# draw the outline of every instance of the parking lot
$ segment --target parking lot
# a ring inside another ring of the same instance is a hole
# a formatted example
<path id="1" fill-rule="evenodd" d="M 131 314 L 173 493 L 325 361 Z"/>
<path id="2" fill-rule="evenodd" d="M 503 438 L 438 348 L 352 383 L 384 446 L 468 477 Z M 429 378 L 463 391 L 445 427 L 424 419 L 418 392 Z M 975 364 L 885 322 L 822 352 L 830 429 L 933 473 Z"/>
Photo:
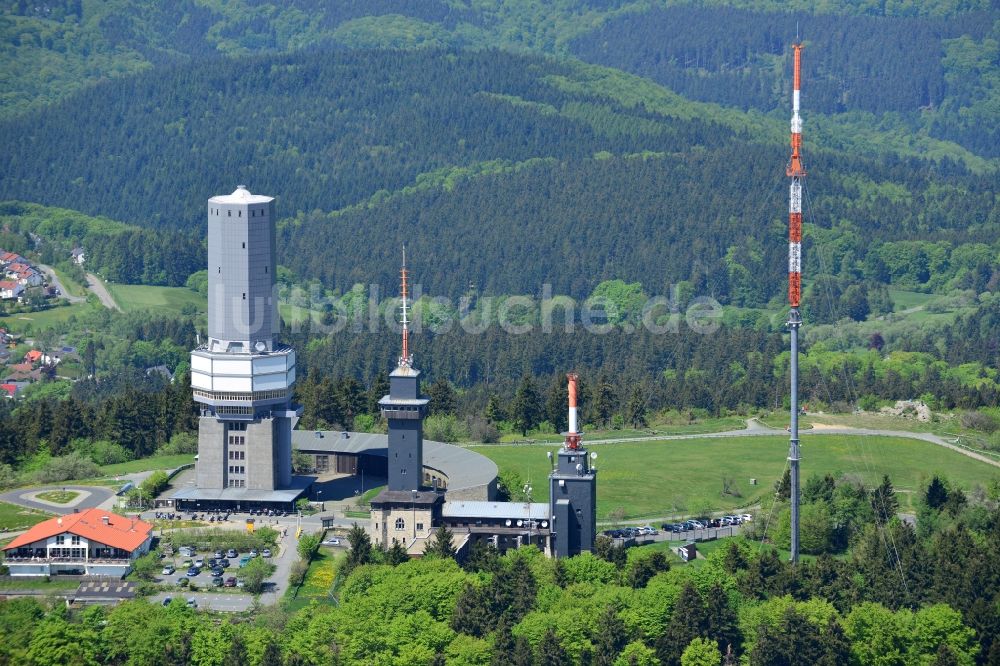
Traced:
<path id="1" fill-rule="evenodd" d="M 228 566 L 223 567 L 223 587 L 215 587 L 212 582 L 213 577 L 209 561 L 214 558 L 216 552 L 195 551 L 192 555 L 181 554 L 179 546 L 173 554 L 161 560 L 163 566 L 174 566 L 174 573 L 157 575 L 157 581 L 164 587 L 163 591 L 151 597 L 153 602 L 161 602 L 167 597 L 184 600 L 194 598 L 199 608 L 236 612 L 250 609 L 255 598 L 234 583 L 240 578 L 240 559 L 248 556 L 249 552 L 237 551 L 235 558 L 224 556 L 229 555 L 228 548 L 222 550 L 223 559 L 229 559 Z M 296 522 L 294 517 L 276 517 L 272 523 L 269 517 L 265 526 L 277 529 L 280 535 L 268 561 L 275 566 L 275 572 L 268 578 L 264 592 L 258 597 L 262 606 L 276 603 L 287 587 L 291 567 L 297 558 L 295 532 Z M 237 531 L 245 516 L 232 516 L 231 520 L 219 526 Z M 190 561 L 192 566 L 200 559 L 204 565 L 194 575 L 188 576 L 189 566 L 185 563 Z M 187 578 L 190 582 L 183 586 L 178 585 L 178 581 Z M 233 585 L 227 588 L 226 581 L 234 577 Z M 197 588 L 196 592 L 188 589 L 192 582 Z M 317 531 L 311 524 L 306 531 Z M 262 551 L 257 557 L 263 557 Z"/>
<path id="2" fill-rule="evenodd" d="M 738 521 L 730 520 L 727 525 L 720 519 L 690 520 L 678 523 L 668 523 L 655 526 L 629 527 L 605 530 L 600 533 L 611 538 L 618 544 L 631 545 L 662 541 L 700 541 L 731 537 L 739 534 L 745 523 L 753 518 L 747 515 L 740 515 Z"/>

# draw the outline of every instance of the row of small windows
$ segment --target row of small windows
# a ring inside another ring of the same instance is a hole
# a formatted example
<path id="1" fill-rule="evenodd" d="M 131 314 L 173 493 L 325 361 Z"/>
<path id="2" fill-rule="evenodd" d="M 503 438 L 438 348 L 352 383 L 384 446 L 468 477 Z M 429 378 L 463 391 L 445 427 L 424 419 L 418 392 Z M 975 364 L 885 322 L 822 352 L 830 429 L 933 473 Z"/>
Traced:
<path id="1" fill-rule="evenodd" d="M 57 535 L 55 541 L 55 545 L 64 545 L 65 541 L 65 535 Z M 77 535 L 72 535 L 72 539 L 71 541 L 72 545 L 79 545 L 81 542 L 81 537 Z"/>
<path id="2" fill-rule="evenodd" d="M 232 423 L 228 425 L 228 429 L 230 432 L 243 431 L 247 431 L 247 423 Z"/>
<path id="3" fill-rule="evenodd" d="M 233 406 L 222 406 L 214 408 L 215 414 L 226 415 L 234 415 L 247 416 L 253 414 L 253 407 Z"/>
<path id="4" fill-rule="evenodd" d="M 250 217 L 266 217 L 266 209 L 250 209 Z M 213 214 L 217 216 L 221 215 L 220 209 L 210 209 L 210 214 Z M 227 208 L 227 217 L 231 217 L 232 210 Z M 238 217 L 242 217 L 242 209 L 237 209 Z M 261 215 L 257 215 L 258 212 Z"/>
<path id="5" fill-rule="evenodd" d="M 231 488 L 242 488 L 246 487 L 245 484 L 245 480 L 241 479 L 230 479 L 227 485 Z"/>
<path id="6" fill-rule="evenodd" d="M 230 465 L 228 469 L 230 474 L 238 474 L 242 475 L 245 474 L 245 466 L 234 466 Z"/>
<path id="7" fill-rule="evenodd" d="M 245 460 L 245 456 L 246 452 L 244 451 L 229 451 L 229 456 L 228 456 L 230 460 Z"/>
<path id="8" fill-rule="evenodd" d="M 241 446 L 245 444 L 245 436 L 239 435 L 230 435 L 228 440 L 229 446 Z"/>
<path id="9" fill-rule="evenodd" d="M 193 391 L 194 395 L 208 399 L 216 400 L 237 401 L 252 401 L 277 399 L 286 397 L 289 393 L 286 389 L 263 391 L 258 391 L 251 393 L 235 393 L 206 391 L 198 389 Z"/>

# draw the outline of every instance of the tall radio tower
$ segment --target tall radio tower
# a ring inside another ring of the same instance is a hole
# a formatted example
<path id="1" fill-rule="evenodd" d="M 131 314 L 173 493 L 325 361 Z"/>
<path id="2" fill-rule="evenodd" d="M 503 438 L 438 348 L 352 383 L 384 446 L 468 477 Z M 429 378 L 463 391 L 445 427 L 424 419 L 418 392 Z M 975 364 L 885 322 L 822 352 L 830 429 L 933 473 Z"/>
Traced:
<path id="1" fill-rule="evenodd" d="M 799 558 L 799 465 L 800 459 L 798 425 L 798 334 L 802 321 L 799 311 L 801 284 L 802 180 L 806 174 L 801 157 L 802 135 L 802 122 L 800 117 L 801 43 L 793 45 L 794 61 L 793 98 L 791 124 L 791 156 L 785 172 L 791 180 L 789 214 L 789 294 L 790 312 L 787 324 L 790 330 L 791 348 L 790 368 L 791 372 L 790 391 L 790 444 L 789 455 L 791 490 L 791 562 L 796 563 Z"/>

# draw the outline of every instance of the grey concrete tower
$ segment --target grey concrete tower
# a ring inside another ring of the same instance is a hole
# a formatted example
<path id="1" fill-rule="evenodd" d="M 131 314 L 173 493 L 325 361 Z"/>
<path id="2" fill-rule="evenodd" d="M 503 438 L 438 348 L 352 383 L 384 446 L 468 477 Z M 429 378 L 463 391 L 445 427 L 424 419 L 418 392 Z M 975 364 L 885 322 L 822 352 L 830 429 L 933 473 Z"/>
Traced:
<path id="1" fill-rule="evenodd" d="M 428 400 L 420 396 L 419 371 L 413 367 L 413 358 L 409 351 L 408 338 L 408 273 L 406 268 L 404 247 L 401 275 L 402 295 L 402 351 L 397 367 L 390 375 L 390 393 L 379 401 L 380 410 L 388 425 L 388 491 L 419 491 L 423 484 L 423 420 L 427 412 Z"/>
<path id="2" fill-rule="evenodd" d="M 577 430 L 577 374 L 571 373 L 567 376 L 569 384 L 569 426 L 563 447 L 556 454 L 556 464 L 549 477 L 550 491 L 551 543 L 552 555 L 556 557 L 570 557 L 585 551 L 593 551 L 596 534 L 596 469 L 591 466 L 591 457 L 581 443 L 582 436 Z"/>
<path id="3" fill-rule="evenodd" d="M 216 196 L 208 200 L 208 340 L 191 354 L 193 400 L 200 403 L 199 450 L 196 479 L 197 490 L 190 499 L 254 502 L 285 502 L 287 496 L 270 492 L 292 486 L 291 451 L 292 420 L 298 413 L 291 403 L 295 374 L 295 350 L 274 340 L 279 323 L 274 285 L 275 255 L 274 199 L 252 194 L 241 185 L 230 195 Z"/>

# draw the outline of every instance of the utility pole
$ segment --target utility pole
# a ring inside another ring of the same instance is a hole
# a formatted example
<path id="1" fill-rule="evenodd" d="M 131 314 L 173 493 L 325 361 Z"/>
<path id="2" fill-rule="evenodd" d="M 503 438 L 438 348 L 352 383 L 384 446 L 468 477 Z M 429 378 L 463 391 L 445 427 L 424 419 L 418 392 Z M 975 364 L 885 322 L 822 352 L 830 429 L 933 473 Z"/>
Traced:
<path id="1" fill-rule="evenodd" d="M 801 286 L 802 188 L 802 179 L 806 174 L 801 158 L 802 136 L 802 122 L 800 117 L 801 43 L 795 43 L 793 47 L 794 58 L 793 91 L 793 104 L 791 122 L 791 156 L 786 169 L 786 175 L 791 178 L 789 209 L 789 297 L 790 310 L 788 324 L 790 332 L 790 444 L 788 460 L 790 467 L 791 495 L 791 548 L 790 561 L 797 564 L 799 557 L 799 496 L 800 486 L 799 471 L 800 453 L 798 429 L 799 408 L 798 403 L 798 334 L 802 321 L 799 310 Z"/>

